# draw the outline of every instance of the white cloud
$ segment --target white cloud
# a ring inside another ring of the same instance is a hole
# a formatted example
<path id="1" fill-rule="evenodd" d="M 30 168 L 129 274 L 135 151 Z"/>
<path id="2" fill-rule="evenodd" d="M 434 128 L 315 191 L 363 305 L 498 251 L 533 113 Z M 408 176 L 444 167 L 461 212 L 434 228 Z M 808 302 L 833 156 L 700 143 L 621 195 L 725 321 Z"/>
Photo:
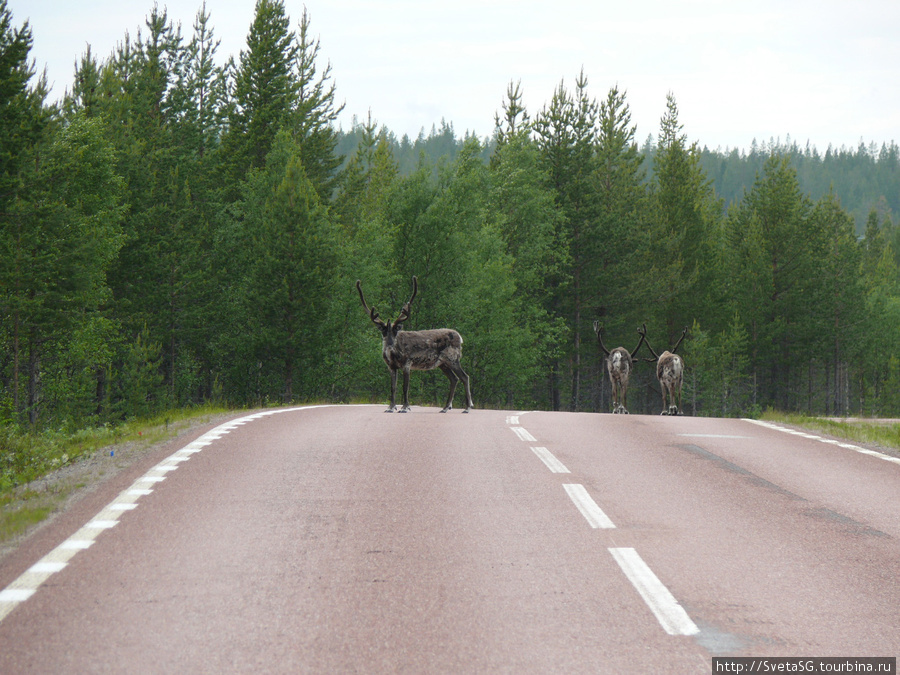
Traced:
<path id="1" fill-rule="evenodd" d="M 469 129 L 488 136 L 510 81 L 520 81 L 532 116 L 547 102 L 561 79 L 571 88 L 582 66 L 589 79 L 591 94 L 601 100 L 615 83 L 626 90 L 639 141 L 658 131 L 667 92 L 674 92 L 688 137 L 710 146 L 748 147 L 751 141 L 790 136 L 803 144 L 808 139 L 821 148 L 875 141 L 900 140 L 900 91 L 895 85 L 900 49 L 895 30 L 900 23 L 900 4 L 893 0 L 860 0 L 852 4 L 836 0 L 766 0 L 728 4 L 715 0 L 558 1 L 551 5 L 525 0 L 459 0 L 451 4 L 421 0 L 305 0 L 315 34 L 321 37 L 321 56 L 331 62 L 339 99 L 348 102 L 342 124 L 349 125 L 352 114 L 364 119 L 370 109 L 375 119 L 399 134 L 414 136 L 445 119 L 460 133 Z M 128 30 L 133 36 L 152 7 L 153 0 L 92 0 L 82 3 L 61 3 L 56 0 L 8 0 L 17 24 L 30 16 L 35 38 L 33 54 L 40 69 L 46 61 L 59 95 L 71 80 L 74 64 L 89 42 L 98 56 L 107 56 Z M 249 0 L 206 0 L 216 34 L 221 39 L 220 58 L 239 54 L 252 20 L 254 3 Z M 160 0 L 188 35 L 201 0 Z M 287 0 L 286 7 L 296 26 L 305 5 L 299 0 Z"/>

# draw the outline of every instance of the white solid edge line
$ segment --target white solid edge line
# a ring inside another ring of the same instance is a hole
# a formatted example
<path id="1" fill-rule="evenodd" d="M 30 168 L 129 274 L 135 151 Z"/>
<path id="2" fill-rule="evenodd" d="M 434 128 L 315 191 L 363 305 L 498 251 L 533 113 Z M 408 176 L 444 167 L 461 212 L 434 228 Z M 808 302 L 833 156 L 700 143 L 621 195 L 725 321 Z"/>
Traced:
<path id="1" fill-rule="evenodd" d="M 626 576 L 642 597 L 665 631 L 671 635 L 695 635 L 700 631 L 683 608 L 642 559 L 634 548 L 609 548 L 610 552 Z"/>
<path id="2" fill-rule="evenodd" d="M 900 464 L 900 458 L 898 458 L 875 451 L 864 448 L 859 446 L 821 437 L 790 429 L 768 422 L 746 418 L 740 418 L 745 421 L 789 434 L 794 435 L 828 444 L 836 445 L 843 448 L 853 450 L 859 453 L 869 455 L 890 462 Z"/>
<path id="3" fill-rule="evenodd" d="M 21 588 L 17 587 L 28 575 L 38 572 L 49 575 L 57 572 L 65 567 L 65 563 L 51 561 L 45 556 L 5 588 L 0 589 L 0 623 L 7 617 L 14 607 L 30 598 L 44 581 L 32 585 L 35 587 Z M 337 406 L 325 405 L 300 406 L 262 412 L 249 415 L 221 424 L 177 451 L 173 455 L 182 451 L 197 452 L 203 447 L 231 431 L 238 421 L 250 421 L 274 414 Z M 170 455 L 127 488 L 97 514 L 105 510 L 118 511 L 132 509 L 133 505 L 123 505 L 120 499 L 125 495 L 140 496 L 149 494 L 153 491 L 135 487 L 138 483 L 152 483 L 164 481 L 165 476 L 149 475 L 154 471 L 169 472 L 179 465 L 163 465 L 169 461 L 183 461 Z M 84 551 L 94 543 L 74 535 L 57 546 L 58 550 Z M 103 530 L 112 528 L 117 524 L 118 520 L 99 519 L 95 517 L 84 525 L 82 529 L 95 530 Z"/>
<path id="4" fill-rule="evenodd" d="M 545 447 L 531 447 L 531 450 L 538 456 L 551 472 L 556 473 L 570 473 L 566 466 L 559 460 Z"/>
<path id="5" fill-rule="evenodd" d="M 577 484 L 564 484 L 563 486 L 569 496 L 590 525 L 594 528 L 610 529 L 615 528 L 614 524 L 590 496 L 584 486 Z"/>

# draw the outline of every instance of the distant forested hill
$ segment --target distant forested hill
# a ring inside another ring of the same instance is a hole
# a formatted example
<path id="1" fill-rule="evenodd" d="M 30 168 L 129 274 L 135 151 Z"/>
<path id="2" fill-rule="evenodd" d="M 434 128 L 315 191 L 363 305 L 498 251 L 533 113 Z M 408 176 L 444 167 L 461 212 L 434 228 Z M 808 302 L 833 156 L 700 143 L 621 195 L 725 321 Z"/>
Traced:
<path id="1" fill-rule="evenodd" d="M 415 140 L 404 134 L 400 139 L 388 129 L 384 128 L 378 131 L 386 134 L 401 176 L 407 176 L 413 173 L 424 163 L 432 165 L 454 161 L 462 150 L 467 140 L 472 136 L 468 134 L 458 137 L 452 124 L 442 120 L 440 128 L 434 126 L 426 136 L 424 127 Z M 353 157 L 365 133 L 366 126 L 354 118 L 350 131 L 339 130 L 337 151 L 347 162 Z M 481 157 L 488 162 L 494 145 L 489 139 L 480 139 L 484 147 Z"/>
<path id="2" fill-rule="evenodd" d="M 824 153 L 811 146 L 801 147 L 795 142 L 772 141 L 761 144 L 754 141 L 749 149 L 710 150 L 707 146 L 699 150 L 700 163 L 725 209 L 742 199 L 751 188 L 771 154 L 787 156 L 796 171 L 801 191 L 815 201 L 833 190 L 843 209 L 853 216 L 858 236 L 863 236 L 870 212 L 877 212 L 879 223 L 888 219 L 895 224 L 900 210 L 900 149 L 895 142 L 862 144 L 855 148 L 827 148 Z M 405 135 L 399 139 L 388 129 L 383 129 L 389 139 L 401 175 L 411 175 L 423 162 L 434 165 L 455 160 L 471 135 L 457 136 L 452 123 L 443 122 L 439 128 L 434 126 L 426 136 L 424 128 L 414 140 Z M 349 131 L 340 130 L 338 150 L 345 158 L 353 157 L 364 131 L 364 126 L 356 121 Z M 641 149 L 647 180 L 651 180 L 656 141 L 650 136 Z M 495 145 L 494 139 L 481 139 L 484 149 L 482 156 L 487 163 Z"/>
<path id="3" fill-rule="evenodd" d="M 881 222 L 887 217 L 896 223 L 896 214 L 900 213 L 900 150 L 894 141 L 880 145 L 860 145 L 855 149 L 829 147 L 823 154 L 813 147 L 800 148 L 796 143 L 771 143 L 763 145 L 753 144 L 749 151 L 733 150 L 729 152 L 714 151 L 704 148 L 701 152 L 701 163 L 717 194 L 727 205 L 742 199 L 745 191 L 749 191 L 772 153 L 789 157 L 791 165 L 795 168 L 801 190 L 815 200 L 827 195 L 830 190 L 837 196 L 843 209 L 853 216 L 858 234 L 862 236 L 869 213 L 876 210 Z"/>

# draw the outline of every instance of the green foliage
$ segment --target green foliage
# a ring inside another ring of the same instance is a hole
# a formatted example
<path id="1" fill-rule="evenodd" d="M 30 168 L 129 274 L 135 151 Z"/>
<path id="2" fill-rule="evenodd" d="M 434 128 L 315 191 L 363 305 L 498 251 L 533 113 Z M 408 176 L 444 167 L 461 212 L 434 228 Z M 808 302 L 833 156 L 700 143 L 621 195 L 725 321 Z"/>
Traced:
<path id="1" fill-rule="evenodd" d="M 230 348 L 239 356 L 235 362 L 257 362 L 255 397 L 259 400 L 293 401 L 296 395 L 311 397 L 328 390 L 325 378 L 330 364 L 322 355 L 333 353 L 337 335 L 328 328 L 338 291 L 339 265 L 344 245 L 342 232 L 332 221 L 306 174 L 296 145 L 290 134 L 282 131 L 276 138 L 265 169 L 250 172 L 247 183 L 238 237 L 245 259 L 243 277 L 233 286 L 232 315 L 239 330 L 229 333 Z M 232 378 L 240 383 L 241 376 L 233 373 Z"/>
<path id="2" fill-rule="evenodd" d="M 748 337 L 745 327 L 736 314 L 730 325 L 719 335 L 711 336 L 695 322 L 690 332 L 692 338 L 684 356 L 688 366 L 685 378 L 685 400 L 692 400 L 694 406 L 710 415 L 727 417 L 737 414 L 745 414 L 752 409 L 751 398 L 751 381 L 748 370 L 749 360 L 747 354 Z"/>
<path id="3" fill-rule="evenodd" d="M 45 104 L 46 82 L 30 83 L 30 28 L 16 29 L 4 1 L 0 0 L 0 399 L 0 425 L 32 433 L 116 424 L 175 407 L 221 401 L 244 406 L 310 400 L 386 400 L 389 385 L 378 333 L 360 307 L 356 279 L 385 318 L 397 316 L 416 274 L 420 287 L 406 329 L 453 327 L 464 336 L 464 361 L 478 406 L 605 411 L 609 392 L 591 324 L 600 318 L 610 342 L 633 348 L 636 328 L 646 322 L 652 345 L 665 350 L 687 325 L 685 407 L 695 414 L 744 415 L 769 407 L 827 413 L 899 414 L 900 229 L 895 223 L 899 160 L 895 145 L 818 153 L 774 144 L 747 152 L 710 152 L 686 141 L 674 95 L 668 96 L 658 138 L 638 148 L 626 93 L 614 86 L 598 100 L 581 72 L 570 90 L 562 81 L 544 108 L 530 115 L 520 85 L 509 84 L 493 139 L 459 138 L 446 121 L 413 139 L 398 139 L 372 119 L 337 131 L 337 91 L 306 12 L 293 25 L 282 0 L 258 1 L 244 51 L 219 68 L 211 16 L 201 7 L 188 37 L 154 6 L 135 41 L 126 35 L 113 55 L 98 61 L 89 48 L 77 65 L 74 84 L 59 108 Z M 632 412 L 659 412 L 653 371 L 640 363 L 628 399 Z M 442 403 L 447 379 L 435 371 L 412 377 L 415 403 Z M 39 449 L 26 456 L 14 450 L 17 477 L 52 466 Z"/>

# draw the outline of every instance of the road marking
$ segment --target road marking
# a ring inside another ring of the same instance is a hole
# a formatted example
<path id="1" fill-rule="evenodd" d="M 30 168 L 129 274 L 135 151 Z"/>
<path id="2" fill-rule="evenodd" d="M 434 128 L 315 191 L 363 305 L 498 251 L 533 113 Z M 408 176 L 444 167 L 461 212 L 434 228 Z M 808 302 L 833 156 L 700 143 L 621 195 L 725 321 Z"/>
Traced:
<path id="1" fill-rule="evenodd" d="M 886 454 L 851 444 L 826 438 L 787 428 L 772 423 L 746 418 L 742 418 L 746 421 L 760 426 L 809 439 L 814 440 L 844 448 L 853 450 L 858 453 L 872 456 L 885 461 L 900 464 L 900 458 L 891 456 Z"/>
<path id="2" fill-rule="evenodd" d="M 136 500 L 153 492 L 147 485 L 164 481 L 167 473 L 179 468 L 180 463 L 236 428 L 251 421 L 275 414 L 333 406 L 325 405 L 315 405 L 269 410 L 253 414 L 219 425 L 164 459 L 122 492 L 79 530 L 36 563 L 0 592 L 0 623 L 18 605 L 28 600 L 50 576 L 62 570 L 70 559 L 80 551 L 89 548 L 100 532 L 114 527 L 123 512 L 136 508 Z"/>
<path id="3" fill-rule="evenodd" d="M 83 550 L 88 548 L 95 542 L 92 540 L 85 540 L 70 538 L 61 544 L 58 548 L 62 550 L 70 549 L 71 550 Z"/>
<path id="4" fill-rule="evenodd" d="M 671 635 L 696 635 L 699 630 L 687 613 L 670 592 L 646 564 L 634 548 L 609 548 L 610 552 L 625 574 L 642 597 L 666 632 Z"/>
<path id="5" fill-rule="evenodd" d="M 509 428 L 518 436 L 520 440 L 528 442 L 533 442 L 538 440 L 534 437 L 525 429 L 522 427 L 514 426 Z"/>
<path id="6" fill-rule="evenodd" d="M 571 473 L 546 447 L 531 447 L 531 449 L 544 463 L 553 473 Z"/>
<path id="7" fill-rule="evenodd" d="M 87 523 L 85 527 L 93 529 L 110 529 L 115 526 L 119 522 L 116 520 L 99 519 L 97 520 L 93 520 Z"/>
<path id="8" fill-rule="evenodd" d="M 35 590 L 33 589 L 21 589 L 7 588 L 0 592 L 0 603 L 13 603 L 17 604 L 26 600 L 34 594 Z M 0 619 L 3 616 L 2 611 L 2 604 L 0 604 Z"/>
<path id="9" fill-rule="evenodd" d="M 563 486 L 568 494 L 579 510 L 593 528 L 611 529 L 616 527 L 613 523 L 591 497 L 583 486 L 579 484 L 564 484 Z"/>
<path id="10" fill-rule="evenodd" d="M 519 418 L 518 414 L 513 416 L 507 416 L 506 421 L 507 425 L 518 425 L 519 423 Z"/>
<path id="11" fill-rule="evenodd" d="M 682 433 L 683 434 L 676 434 L 681 437 L 705 438 L 724 439 L 749 439 L 753 437 L 748 436 L 734 435 L 712 434 L 704 434 Z"/>

